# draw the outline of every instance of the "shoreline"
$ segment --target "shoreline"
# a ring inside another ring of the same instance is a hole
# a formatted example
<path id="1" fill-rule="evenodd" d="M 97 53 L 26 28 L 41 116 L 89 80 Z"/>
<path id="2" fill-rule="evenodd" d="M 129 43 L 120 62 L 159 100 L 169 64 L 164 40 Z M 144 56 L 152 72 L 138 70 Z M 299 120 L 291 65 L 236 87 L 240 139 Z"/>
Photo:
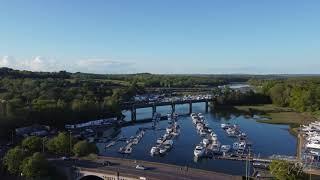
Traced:
<path id="1" fill-rule="evenodd" d="M 272 124 L 285 125 L 289 125 L 289 130 L 288 128 L 289 133 L 297 137 L 298 133 L 298 127 L 301 125 L 307 124 L 309 123 L 318 120 L 310 113 L 303 113 L 297 112 L 290 108 L 278 107 L 271 104 L 262 104 L 258 105 L 229 105 L 217 106 L 217 110 L 229 110 L 246 115 L 252 116 L 257 115 L 261 118 L 254 118 L 257 122 L 262 123 Z"/>

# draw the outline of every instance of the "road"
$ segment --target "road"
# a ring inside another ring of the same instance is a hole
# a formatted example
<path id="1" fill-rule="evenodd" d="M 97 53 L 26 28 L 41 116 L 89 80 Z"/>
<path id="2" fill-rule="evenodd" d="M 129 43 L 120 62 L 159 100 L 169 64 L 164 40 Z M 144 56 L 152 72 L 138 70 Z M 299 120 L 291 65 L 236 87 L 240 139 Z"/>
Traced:
<path id="1" fill-rule="evenodd" d="M 107 157 L 98 157 L 98 160 L 94 162 L 93 161 L 79 160 L 73 160 L 67 161 L 55 160 L 55 163 L 60 166 L 75 166 L 83 169 L 87 171 L 98 172 L 115 172 L 113 173 L 119 172 L 119 174 L 126 175 L 132 177 L 145 177 L 148 179 L 156 179 L 179 180 L 185 180 L 200 179 L 207 180 L 211 179 L 220 180 L 237 180 L 243 179 L 239 176 L 236 176 L 219 173 L 197 169 L 178 166 L 166 164 L 142 161 L 137 161 L 126 159 Z M 149 169 L 145 170 L 139 170 L 134 167 L 138 164 L 141 165 Z M 113 164 L 110 166 L 103 166 L 101 162 L 108 161 Z"/>

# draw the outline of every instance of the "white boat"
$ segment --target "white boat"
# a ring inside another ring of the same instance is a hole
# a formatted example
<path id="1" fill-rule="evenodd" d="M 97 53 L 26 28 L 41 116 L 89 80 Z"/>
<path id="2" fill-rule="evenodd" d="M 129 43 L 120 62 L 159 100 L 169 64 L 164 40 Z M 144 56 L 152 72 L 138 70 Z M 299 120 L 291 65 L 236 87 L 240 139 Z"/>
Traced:
<path id="1" fill-rule="evenodd" d="M 210 135 L 212 140 L 217 140 L 217 135 L 216 134 L 212 132 Z"/>
<path id="2" fill-rule="evenodd" d="M 132 142 L 132 144 L 136 145 L 137 144 L 139 143 L 139 139 L 138 138 L 134 138 Z"/>
<path id="3" fill-rule="evenodd" d="M 207 132 L 203 129 L 201 129 L 199 133 L 200 133 L 200 136 L 206 136 L 207 134 Z"/>
<path id="4" fill-rule="evenodd" d="M 163 143 L 165 139 L 161 137 L 158 139 L 157 140 L 158 145 L 159 144 Z"/>
<path id="5" fill-rule="evenodd" d="M 225 128 L 227 125 L 228 124 L 222 123 L 221 126 L 221 128 Z"/>
<path id="6" fill-rule="evenodd" d="M 115 145 L 115 141 L 113 141 L 111 142 L 104 147 L 108 148 L 112 146 Z"/>
<path id="7" fill-rule="evenodd" d="M 162 143 L 165 145 L 171 145 L 172 146 L 173 145 L 173 141 L 171 140 L 167 140 Z"/>
<path id="8" fill-rule="evenodd" d="M 151 155 L 154 155 L 159 154 L 159 148 L 157 147 L 152 147 L 150 151 Z"/>
<path id="9" fill-rule="evenodd" d="M 240 143 L 239 141 L 239 145 L 238 150 L 245 150 L 246 146 L 246 142 L 245 141 L 241 141 Z"/>
<path id="10" fill-rule="evenodd" d="M 125 149 L 124 153 L 127 154 L 131 154 L 132 153 L 132 149 L 133 148 L 129 147 Z"/>
<path id="11" fill-rule="evenodd" d="M 203 156 L 205 151 L 205 148 L 199 145 L 195 147 L 197 148 L 194 149 L 194 156 L 199 157 Z"/>
<path id="12" fill-rule="evenodd" d="M 223 152 L 227 152 L 230 151 L 231 147 L 230 145 L 222 145 L 220 149 L 222 153 Z"/>
<path id="13" fill-rule="evenodd" d="M 167 152 L 167 148 L 163 147 L 159 148 L 159 153 L 162 154 L 166 153 Z"/>
<path id="14" fill-rule="evenodd" d="M 204 146 L 208 146 L 209 142 L 210 143 L 209 139 L 205 138 L 204 138 L 202 142 Z"/>
<path id="15" fill-rule="evenodd" d="M 238 150 L 239 148 L 239 144 L 240 143 L 237 142 L 233 143 L 233 148 L 234 150 Z"/>

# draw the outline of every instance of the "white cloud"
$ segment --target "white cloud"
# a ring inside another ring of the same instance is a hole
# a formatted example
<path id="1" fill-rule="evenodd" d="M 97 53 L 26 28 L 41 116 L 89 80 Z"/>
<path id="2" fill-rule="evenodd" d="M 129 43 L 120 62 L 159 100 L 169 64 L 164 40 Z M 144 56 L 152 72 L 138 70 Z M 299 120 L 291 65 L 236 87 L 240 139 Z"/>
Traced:
<path id="1" fill-rule="evenodd" d="M 3 56 L 0 60 L 0 67 L 7 67 L 15 69 L 23 70 L 38 71 L 59 71 L 64 70 L 72 72 L 76 72 L 101 73 L 131 73 L 136 72 L 134 67 L 134 63 L 113 60 L 101 58 L 84 59 L 78 60 L 60 61 L 53 58 L 49 58 L 40 56 L 36 56 L 29 59 L 18 59 L 14 57 L 10 56 Z"/>

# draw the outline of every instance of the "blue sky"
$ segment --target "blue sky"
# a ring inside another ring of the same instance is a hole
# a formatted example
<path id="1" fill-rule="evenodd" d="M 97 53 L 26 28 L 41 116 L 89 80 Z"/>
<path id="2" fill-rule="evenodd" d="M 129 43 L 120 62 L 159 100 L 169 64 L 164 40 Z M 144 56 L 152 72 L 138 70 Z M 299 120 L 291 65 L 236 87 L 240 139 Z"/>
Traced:
<path id="1" fill-rule="evenodd" d="M 131 73 L 140 72 L 163 73 L 201 73 L 205 74 L 228 73 L 251 73 L 258 74 L 281 73 L 320 73 L 320 0 L 266 0 L 262 1 L 254 0 L 127 0 L 72 0 L 68 1 L 62 0 L 47 1 L 39 0 L 0 0 L 0 66 L 39 71 L 52 71 L 65 70 L 73 72 L 78 71 L 98 73 Z"/>

